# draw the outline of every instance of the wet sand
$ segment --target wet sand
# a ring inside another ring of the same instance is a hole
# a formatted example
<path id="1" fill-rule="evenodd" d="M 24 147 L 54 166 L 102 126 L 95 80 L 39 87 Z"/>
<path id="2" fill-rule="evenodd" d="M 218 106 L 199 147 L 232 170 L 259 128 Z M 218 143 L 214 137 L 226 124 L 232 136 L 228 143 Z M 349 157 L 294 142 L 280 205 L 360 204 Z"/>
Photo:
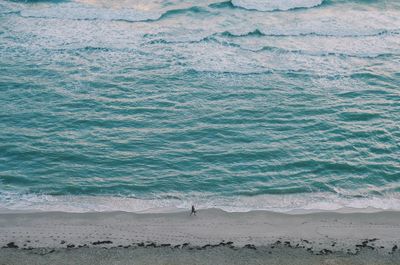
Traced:
<path id="1" fill-rule="evenodd" d="M 97 213 L 67 213 L 57 212 L 35 213 L 0 213 L 0 264 L 227 264 L 400 264 L 400 212 L 358 213 L 335 213 L 331 212 L 291 215 L 261 211 L 244 213 L 229 213 L 214 209 L 198 211 L 198 216 L 189 216 L 188 212 L 173 213 L 141 214 L 119 212 Z"/>

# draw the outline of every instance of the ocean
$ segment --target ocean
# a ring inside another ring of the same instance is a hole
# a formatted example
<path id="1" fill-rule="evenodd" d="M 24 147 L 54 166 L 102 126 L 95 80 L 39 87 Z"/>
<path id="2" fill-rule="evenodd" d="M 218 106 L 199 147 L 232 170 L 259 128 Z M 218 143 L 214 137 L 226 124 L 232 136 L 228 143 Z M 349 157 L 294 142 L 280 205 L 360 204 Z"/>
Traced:
<path id="1" fill-rule="evenodd" d="M 0 0 L 0 209 L 86 212 L 91 211 L 160 211 L 187 209 L 193 204 L 198 208 L 219 208 L 229 211 L 268 210 L 282 212 L 294 210 L 336 210 L 344 207 L 400 210 L 400 0 L 204 0 L 42 0 L 10 1 Z"/>

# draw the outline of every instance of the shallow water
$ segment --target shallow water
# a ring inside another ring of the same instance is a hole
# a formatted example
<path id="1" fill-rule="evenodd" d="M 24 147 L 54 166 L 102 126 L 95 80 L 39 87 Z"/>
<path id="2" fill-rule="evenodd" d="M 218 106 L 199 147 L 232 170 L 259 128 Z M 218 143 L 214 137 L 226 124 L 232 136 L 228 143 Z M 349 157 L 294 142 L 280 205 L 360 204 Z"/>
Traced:
<path id="1" fill-rule="evenodd" d="M 400 209 L 400 1 L 291 0 L 173 1 L 103 1 L 99 0 L 55 1 L 0 1 L 0 208 L 20 209 L 109 210 L 142 210 L 155 207 L 187 207 L 193 202 L 201 208 L 218 207 L 229 210 L 264 209 L 282 211 L 296 209 L 334 209 L 342 207 Z"/>

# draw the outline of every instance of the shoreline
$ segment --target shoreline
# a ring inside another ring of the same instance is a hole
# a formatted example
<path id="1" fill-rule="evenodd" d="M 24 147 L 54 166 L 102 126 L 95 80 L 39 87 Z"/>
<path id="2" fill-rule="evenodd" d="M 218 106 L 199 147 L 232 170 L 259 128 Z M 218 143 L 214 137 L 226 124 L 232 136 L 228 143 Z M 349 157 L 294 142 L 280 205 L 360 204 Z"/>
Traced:
<path id="1" fill-rule="evenodd" d="M 189 216 L 189 212 L 167 213 L 138 213 L 116 212 L 84 213 L 49 212 L 21 213 L 0 213 L 0 264 L 67 264 L 62 262 L 76 259 L 75 264 L 105 264 L 99 257 L 113 256 L 115 261 L 120 260 L 120 264 L 132 264 L 130 258 L 139 260 L 136 264 L 254 264 L 296 264 L 400 264 L 400 212 L 389 211 L 374 213 L 347 213 L 325 212 L 302 214 L 290 214 L 262 211 L 255 211 L 243 213 L 231 213 L 216 209 L 198 210 L 197 216 Z M 209 256 L 209 263 L 203 263 L 201 256 Z M 326 259 L 335 260 L 340 263 L 322 263 Z M 277 262 L 264 263 L 259 259 L 271 259 Z M 248 260 L 244 263 L 235 263 L 235 259 Z M 299 263 L 292 263 L 295 258 Z"/>
<path id="2" fill-rule="evenodd" d="M 84 213 L 89 212 L 100 212 L 119 211 L 139 213 L 167 212 L 175 212 L 186 211 L 193 204 L 199 209 L 209 209 L 216 208 L 231 212 L 268 211 L 287 213 L 303 213 L 333 211 L 338 212 L 364 212 L 387 211 L 400 211 L 400 196 L 397 194 L 388 194 L 380 196 L 355 197 L 349 196 L 342 196 L 339 194 L 321 193 L 274 195 L 240 196 L 233 198 L 227 197 L 201 196 L 198 194 L 162 194 L 157 198 L 143 198 L 112 196 L 72 195 L 49 195 L 29 194 L 5 193 L 0 192 L 0 213 L 8 209 L 7 211 L 47 212 L 55 211 Z"/>
<path id="3" fill-rule="evenodd" d="M 293 209 L 285 211 L 277 211 L 260 209 L 256 209 L 236 211 L 228 211 L 222 208 L 213 207 L 211 208 L 196 208 L 196 210 L 201 211 L 205 211 L 214 210 L 234 214 L 238 213 L 238 214 L 258 212 L 264 212 L 281 214 L 288 215 L 304 215 L 309 214 L 332 213 L 342 214 L 373 213 L 396 212 L 400 212 L 400 210 L 394 209 L 386 209 L 370 207 L 362 208 L 344 207 L 336 209 L 329 210 L 325 209 Z M 110 213 L 129 213 L 142 215 L 151 214 L 169 214 L 186 213 L 190 212 L 190 208 L 167 207 L 151 208 L 143 210 L 137 211 L 127 211 L 123 210 L 107 211 L 69 211 L 59 210 L 61 211 L 53 210 L 27 209 L 14 209 L 4 208 L 0 207 L 0 214 L 23 214 L 46 213 L 68 213 L 73 214 Z"/>

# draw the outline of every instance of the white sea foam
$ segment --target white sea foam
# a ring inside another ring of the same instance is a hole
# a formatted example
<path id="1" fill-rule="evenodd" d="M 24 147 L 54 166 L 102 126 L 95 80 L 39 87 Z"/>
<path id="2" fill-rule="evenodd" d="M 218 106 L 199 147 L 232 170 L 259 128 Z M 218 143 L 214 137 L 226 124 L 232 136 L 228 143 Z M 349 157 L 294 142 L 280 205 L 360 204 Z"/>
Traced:
<path id="1" fill-rule="evenodd" d="M 193 204 L 200 209 L 218 208 L 231 212 L 245 212 L 255 210 L 265 210 L 279 212 L 299 212 L 322 211 L 342 211 L 345 209 L 357 212 L 388 210 L 400 211 L 400 195 L 397 193 L 387 194 L 384 196 L 346 196 L 330 193 L 322 193 L 275 195 L 241 196 L 230 197 L 216 197 L 209 194 L 192 194 L 188 195 L 176 194 L 166 194 L 150 199 L 141 199 L 129 197 L 95 196 L 62 196 L 40 195 L 28 194 L 20 195 L 13 193 L 2 193 L 0 196 L 0 209 L 3 211 L 53 211 L 76 212 L 100 212 L 115 211 L 138 212 L 167 212 L 187 210 Z"/>
<path id="2" fill-rule="evenodd" d="M 231 1 L 234 6 L 243 8 L 251 10 L 265 11 L 269 11 L 280 10 L 285 11 L 298 8 L 309 8 L 321 5 L 324 0 L 233 0 Z"/>
<path id="3" fill-rule="evenodd" d="M 158 12 L 146 11 L 131 9 L 127 8 L 123 9 L 116 9 L 106 8 L 92 7 L 79 4 L 75 3 L 69 3 L 65 4 L 61 4 L 56 6 L 45 8 L 30 9 L 26 9 L 21 11 L 21 16 L 25 17 L 44 18 L 56 18 L 60 19 L 83 20 L 119 20 L 135 22 L 138 21 L 142 21 L 155 20 L 161 17 L 162 13 Z"/>

